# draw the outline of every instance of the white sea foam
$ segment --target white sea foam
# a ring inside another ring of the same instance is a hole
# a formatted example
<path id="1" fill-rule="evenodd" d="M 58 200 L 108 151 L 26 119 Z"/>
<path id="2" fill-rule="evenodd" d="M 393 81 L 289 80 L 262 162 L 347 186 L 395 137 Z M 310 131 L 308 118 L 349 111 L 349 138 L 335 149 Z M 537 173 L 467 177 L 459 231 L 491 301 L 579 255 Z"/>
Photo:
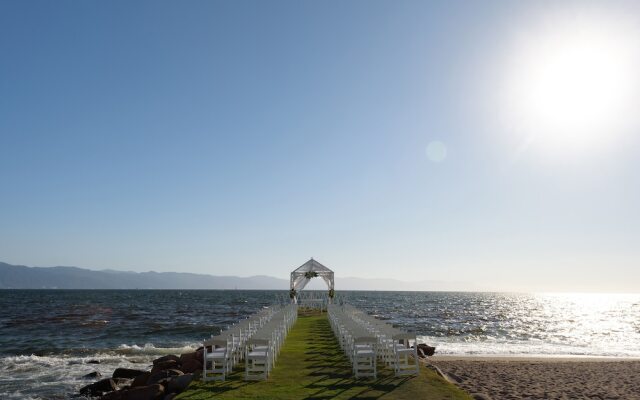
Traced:
<path id="1" fill-rule="evenodd" d="M 121 344 L 116 351 L 121 354 L 142 355 L 155 355 L 178 354 L 186 353 L 194 350 L 201 344 L 193 342 L 179 347 L 157 347 L 150 343 L 145 344 L 144 346 Z"/>
<path id="2" fill-rule="evenodd" d="M 97 371 L 104 377 L 110 377 L 116 368 L 148 369 L 153 359 L 161 355 L 170 354 L 180 354 L 196 349 L 196 344 L 185 344 L 184 346 L 167 348 L 157 347 L 152 344 L 141 346 L 124 344 L 112 351 L 106 350 L 87 356 L 80 357 L 63 355 L 55 356 L 20 355 L 0 358 L 0 399 L 65 399 L 70 397 L 82 387 L 94 381 L 82 378 L 86 374 Z"/>

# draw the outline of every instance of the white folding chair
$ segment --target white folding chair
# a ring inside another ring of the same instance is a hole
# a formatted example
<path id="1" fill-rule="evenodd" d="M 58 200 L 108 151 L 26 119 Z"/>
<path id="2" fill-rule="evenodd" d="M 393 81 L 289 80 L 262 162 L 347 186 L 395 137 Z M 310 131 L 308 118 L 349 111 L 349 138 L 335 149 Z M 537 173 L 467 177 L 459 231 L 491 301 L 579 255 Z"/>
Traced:
<path id="1" fill-rule="evenodd" d="M 270 340 L 266 339 L 250 338 L 252 339 L 247 340 L 245 349 L 245 380 L 267 380 L 270 364 Z"/>
<path id="2" fill-rule="evenodd" d="M 393 338 L 394 368 L 396 377 L 397 376 L 419 374 L 419 363 L 417 353 L 417 345 L 416 336 L 411 334 L 395 334 Z M 410 340 L 413 340 L 414 344 L 413 348 L 410 347 Z"/>
<path id="3" fill-rule="evenodd" d="M 376 353 L 375 349 L 377 341 L 376 337 L 357 337 L 353 339 L 353 355 L 352 359 L 354 372 L 356 378 L 365 377 L 373 377 L 374 379 L 377 377 L 376 368 Z"/>
<path id="4" fill-rule="evenodd" d="M 226 339 L 214 338 L 204 341 L 203 372 L 203 381 L 216 380 L 224 381 L 226 376 L 230 371 L 230 353 L 229 344 Z M 211 351 L 208 351 L 208 347 L 211 347 Z"/>

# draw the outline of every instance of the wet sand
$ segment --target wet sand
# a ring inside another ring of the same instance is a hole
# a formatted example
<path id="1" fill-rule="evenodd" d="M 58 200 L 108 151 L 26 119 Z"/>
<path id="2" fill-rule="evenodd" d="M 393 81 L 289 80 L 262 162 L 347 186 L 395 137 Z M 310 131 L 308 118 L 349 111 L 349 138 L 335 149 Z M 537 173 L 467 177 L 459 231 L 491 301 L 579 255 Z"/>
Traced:
<path id="1" fill-rule="evenodd" d="M 430 357 L 427 363 L 439 368 L 449 380 L 472 394 L 485 395 L 475 397 L 481 399 L 505 400 L 512 399 L 603 399 L 640 400 L 640 360 L 636 359 L 625 360 L 606 358 L 543 358 L 499 357 L 459 357 L 437 356 Z"/>

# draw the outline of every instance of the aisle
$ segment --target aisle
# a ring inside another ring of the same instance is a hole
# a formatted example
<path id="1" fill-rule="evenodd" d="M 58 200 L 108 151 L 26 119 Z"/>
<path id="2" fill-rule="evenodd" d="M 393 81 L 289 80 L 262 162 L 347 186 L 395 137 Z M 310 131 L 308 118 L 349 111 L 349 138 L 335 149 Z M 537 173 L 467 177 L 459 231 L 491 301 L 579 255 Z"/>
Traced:
<path id="1" fill-rule="evenodd" d="M 387 398 L 392 399 L 408 399 L 415 400 L 419 398 L 440 399 L 469 399 L 462 391 L 447 383 L 431 371 L 424 369 L 419 377 L 395 378 L 390 369 L 381 369 L 379 379 L 363 379 L 356 381 L 353 377 L 350 364 L 337 343 L 325 314 L 321 315 L 300 316 L 289 334 L 281 351 L 275 367 L 267 381 L 253 382 L 243 382 L 242 368 L 236 369 L 226 382 L 196 382 L 177 398 L 195 400 L 214 398 L 229 399 L 346 399 L 354 398 L 367 399 Z"/>

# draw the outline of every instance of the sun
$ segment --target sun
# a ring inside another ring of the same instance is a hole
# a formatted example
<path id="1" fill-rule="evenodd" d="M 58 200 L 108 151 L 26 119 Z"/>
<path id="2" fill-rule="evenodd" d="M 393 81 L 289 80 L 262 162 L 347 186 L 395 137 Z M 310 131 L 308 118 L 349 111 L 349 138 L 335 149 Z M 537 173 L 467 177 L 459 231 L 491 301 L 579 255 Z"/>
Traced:
<path id="1" fill-rule="evenodd" d="M 600 147 L 616 139 L 631 126 L 638 107 L 637 98 L 638 45 L 637 34 L 633 34 L 621 24 L 598 17 L 555 21 L 546 24 L 521 38 L 510 62 L 507 86 L 508 90 L 507 107 L 510 111 L 511 125 L 524 134 L 529 142 L 537 147 L 567 150 L 582 150 Z"/>

